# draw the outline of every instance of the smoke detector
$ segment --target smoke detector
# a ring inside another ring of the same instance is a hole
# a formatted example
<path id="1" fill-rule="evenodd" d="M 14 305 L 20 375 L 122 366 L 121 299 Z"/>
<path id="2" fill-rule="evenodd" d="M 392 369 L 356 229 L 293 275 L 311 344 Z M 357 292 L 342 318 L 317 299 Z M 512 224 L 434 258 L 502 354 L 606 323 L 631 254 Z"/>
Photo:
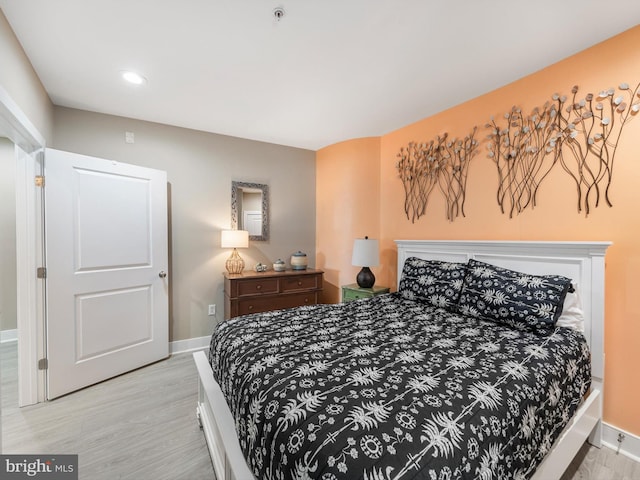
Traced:
<path id="1" fill-rule="evenodd" d="M 284 17 L 286 12 L 285 11 L 283 7 L 279 6 L 274 9 L 273 12 L 274 19 L 277 21 L 279 21 Z"/>

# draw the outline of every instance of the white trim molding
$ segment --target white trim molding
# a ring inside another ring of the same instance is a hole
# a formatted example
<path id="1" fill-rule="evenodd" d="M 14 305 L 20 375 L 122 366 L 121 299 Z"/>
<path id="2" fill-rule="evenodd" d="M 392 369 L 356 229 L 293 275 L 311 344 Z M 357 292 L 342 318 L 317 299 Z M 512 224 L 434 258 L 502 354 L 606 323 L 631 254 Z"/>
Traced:
<path id="1" fill-rule="evenodd" d="M 16 341 L 18 340 L 18 333 L 17 329 L 7 329 L 9 330 L 4 330 L 0 331 L 0 343 L 6 343 Z"/>
<path id="2" fill-rule="evenodd" d="M 20 407 L 44 401 L 46 389 L 46 370 L 38 370 L 38 360 L 46 357 L 45 296 L 44 280 L 38 279 L 34 273 L 38 268 L 46 265 L 44 256 L 43 201 L 43 190 L 37 187 L 34 181 L 34 177 L 43 173 L 43 152 L 39 151 L 29 154 L 16 144 L 16 206 L 17 324 L 19 348 L 18 353 L 18 402 Z"/>
<path id="3" fill-rule="evenodd" d="M 182 353 L 192 352 L 205 349 L 209 347 L 211 336 L 204 336 L 202 337 L 197 337 L 184 340 L 173 341 L 169 343 L 169 351 L 170 355 Z"/>
<path id="4" fill-rule="evenodd" d="M 0 129 L 15 145 L 16 159 L 18 168 L 16 172 L 16 254 L 17 276 L 17 334 L 20 347 L 18 351 L 18 397 L 19 407 L 45 401 L 45 371 L 37 369 L 37 360 L 45 357 L 45 301 L 44 282 L 34 276 L 35 266 L 44 266 L 44 240 L 42 228 L 43 213 L 41 189 L 35 188 L 34 175 L 43 171 L 43 150 L 46 145 L 45 139 L 5 89 L 0 84 Z"/>
<path id="5" fill-rule="evenodd" d="M 640 462 L 640 437 L 636 435 L 616 427 L 605 422 L 603 422 L 603 437 L 602 444 L 607 447 L 617 452 L 619 447 L 619 452 L 637 462 Z M 619 433 L 625 436 L 619 445 L 618 438 Z"/>
<path id="6" fill-rule="evenodd" d="M 28 153 L 43 148 L 46 143 L 44 138 L 27 116 L 2 85 L 0 85 L 0 124 L 2 124 L 6 134 L 14 143 L 22 148 Z"/>

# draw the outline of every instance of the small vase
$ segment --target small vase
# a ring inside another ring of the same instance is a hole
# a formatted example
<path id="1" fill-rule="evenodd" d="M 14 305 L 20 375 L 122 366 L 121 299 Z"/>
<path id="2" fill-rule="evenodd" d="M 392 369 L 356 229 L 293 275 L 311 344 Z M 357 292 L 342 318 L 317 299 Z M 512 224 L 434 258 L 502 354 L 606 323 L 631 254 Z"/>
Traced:
<path id="1" fill-rule="evenodd" d="M 279 272 L 285 271 L 286 267 L 285 263 L 283 260 L 279 259 L 273 263 L 273 267 L 274 271 Z"/>
<path id="2" fill-rule="evenodd" d="M 307 255 L 299 250 L 298 252 L 292 254 L 290 262 L 291 264 L 292 270 L 306 270 L 308 262 Z"/>

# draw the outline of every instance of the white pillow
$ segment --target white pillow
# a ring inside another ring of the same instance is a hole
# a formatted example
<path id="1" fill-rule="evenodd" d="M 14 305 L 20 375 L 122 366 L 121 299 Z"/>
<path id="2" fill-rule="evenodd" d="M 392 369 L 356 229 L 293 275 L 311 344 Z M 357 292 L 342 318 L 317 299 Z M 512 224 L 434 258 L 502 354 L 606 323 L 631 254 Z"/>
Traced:
<path id="1" fill-rule="evenodd" d="M 564 301 L 562 312 L 556 323 L 556 326 L 561 327 L 570 328 L 584 333 L 584 316 L 578 291 L 577 286 L 572 283 L 575 292 L 567 292 Z"/>

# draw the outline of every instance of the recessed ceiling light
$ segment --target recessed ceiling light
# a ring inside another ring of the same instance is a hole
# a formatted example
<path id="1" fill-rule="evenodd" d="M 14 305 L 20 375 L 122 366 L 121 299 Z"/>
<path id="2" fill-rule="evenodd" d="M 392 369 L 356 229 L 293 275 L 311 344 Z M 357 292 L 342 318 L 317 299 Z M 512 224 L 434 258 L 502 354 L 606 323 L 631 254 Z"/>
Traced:
<path id="1" fill-rule="evenodd" d="M 123 78 L 128 82 L 137 85 L 141 85 L 146 83 L 146 78 L 139 74 L 135 72 L 131 71 L 122 71 L 121 73 Z"/>

